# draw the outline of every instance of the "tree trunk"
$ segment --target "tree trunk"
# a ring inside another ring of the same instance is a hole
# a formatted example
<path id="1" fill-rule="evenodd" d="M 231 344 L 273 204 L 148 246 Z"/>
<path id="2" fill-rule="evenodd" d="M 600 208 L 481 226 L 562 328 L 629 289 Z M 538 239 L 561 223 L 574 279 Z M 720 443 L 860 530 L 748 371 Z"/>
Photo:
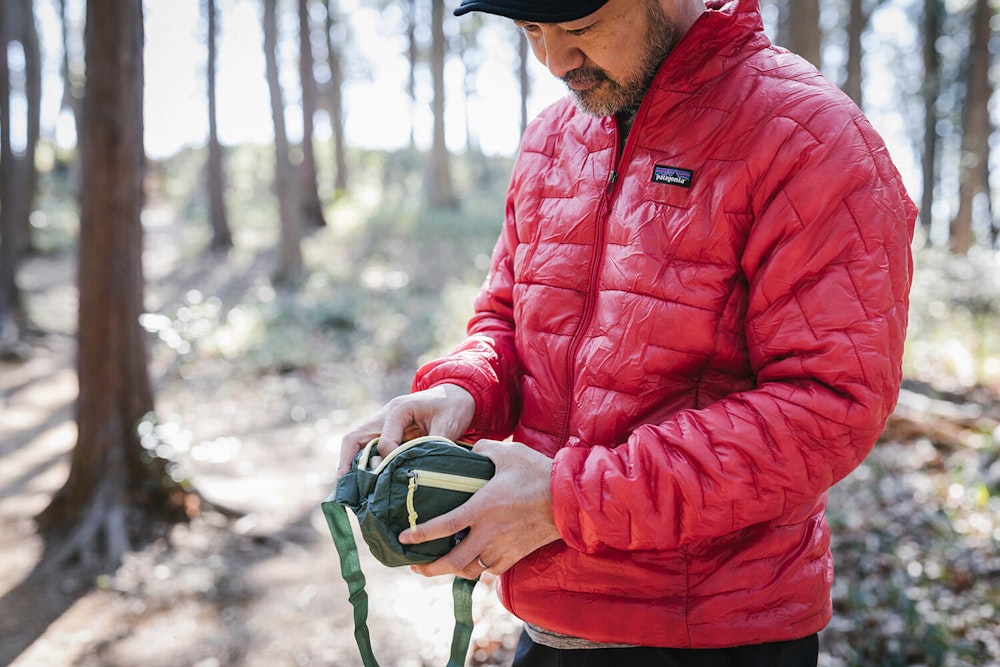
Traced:
<path id="1" fill-rule="evenodd" d="M 978 198 L 983 203 L 983 220 L 991 219 L 989 201 L 989 150 L 988 146 L 991 129 L 988 106 L 991 94 L 989 75 L 990 58 L 989 41 L 991 33 L 990 26 L 993 13 L 989 0 L 976 0 L 971 21 L 971 34 L 964 115 L 960 170 L 959 207 L 951 225 L 951 250 L 957 254 L 965 254 L 975 244 L 974 227 L 974 216 Z"/>
<path id="2" fill-rule="evenodd" d="M 923 50 L 924 76 L 922 90 L 924 113 L 922 169 L 922 191 L 919 218 L 921 226 L 930 239 L 935 189 L 937 184 L 938 154 L 938 119 L 937 104 L 941 86 L 941 60 L 937 45 L 941 32 L 942 0 L 924 0 Z"/>
<path id="3" fill-rule="evenodd" d="M 15 170 L 13 150 L 11 142 L 10 76 L 7 56 L 7 28 L 10 24 L 8 4 L 0 1 L 0 203 L 0 289 L 0 352 L 9 347 L 18 339 L 16 320 L 14 311 L 20 299 L 16 278 L 19 260 L 18 245 L 18 227 L 15 223 L 15 212 L 19 207 L 17 203 L 18 192 L 15 186 Z"/>
<path id="4" fill-rule="evenodd" d="M 277 59 L 278 36 L 276 10 L 277 0 L 263 0 L 264 12 L 263 24 L 265 57 L 275 144 L 275 188 L 278 201 L 280 224 L 280 261 L 274 280 L 278 285 L 297 285 L 303 275 L 303 263 L 301 248 L 302 229 L 298 213 L 298 194 L 294 187 L 295 180 L 289 156 L 289 148 L 284 118 L 284 103 L 279 78 Z"/>
<path id="5" fill-rule="evenodd" d="M 527 39 L 522 30 L 518 29 L 518 77 L 520 93 L 520 134 L 523 135 L 527 128 L 528 120 L 528 99 L 530 95 L 530 80 L 528 66 L 530 57 Z"/>
<path id="6" fill-rule="evenodd" d="M 298 0 L 299 34 L 299 67 L 301 87 L 303 122 L 302 151 L 302 161 L 298 171 L 300 179 L 302 221 L 310 227 L 323 227 L 327 225 L 318 192 L 318 180 L 314 146 L 314 120 L 318 107 L 318 88 L 315 78 L 311 36 L 312 32 L 309 17 L 309 0 Z"/>
<path id="7" fill-rule="evenodd" d="M 848 51 L 846 66 L 846 75 L 842 90 L 856 103 L 859 108 L 863 108 L 862 69 L 863 48 L 862 39 L 868 23 L 868 17 L 865 11 L 864 0 L 850 0 L 850 10 L 847 29 Z"/>
<path id="8" fill-rule="evenodd" d="M 334 197 L 347 192 L 347 176 L 346 145 L 344 137 L 343 76 L 341 57 L 342 42 L 334 40 L 333 36 L 338 22 L 338 12 L 336 0 L 328 0 L 325 31 L 330 74 L 329 107 L 332 130 L 335 173 L 334 182 Z"/>
<path id="9" fill-rule="evenodd" d="M 0 13 L 0 99 L 0 316 L 0 354 L 12 354 L 18 345 L 26 318 L 17 281 L 18 269 L 30 245 L 30 214 L 33 202 L 36 180 L 34 157 L 39 128 L 40 74 L 39 53 L 31 0 L 16 0 L 3 3 Z M 26 135 L 24 145 L 16 148 L 13 143 L 11 96 L 15 93 L 12 80 L 24 82 L 16 92 L 25 98 L 27 116 L 25 120 Z M 23 69 L 14 77 L 8 59 L 8 50 L 12 45 L 23 54 Z"/>
<path id="10" fill-rule="evenodd" d="M 80 145 L 83 169 L 80 199 L 78 372 L 79 394 L 77 409 L 78 440 L 72 454 L 69 478 L 39 517 L 39 525 L 58 541 L 50 541 L 47 562 L 54 568 L 77 556 L 85 563 L 99 560 L 113 567 L 131 547 L 130 527 L 146 526 L 150 516 L 184 519 L 198 498 L 169 481 L 168 462 L 142 447 L 138 427 L 153 410 L 153 395 L 148 374 L 144 332 L 138 321 L 143 310 L 142 235 L 140 216 L 143 203 L 143 29 L 141 0 L 88 0 L 85 42 L 87 78 Z"/>
<path id="11" fill-rule="evenodd" d="M 37 190 L 38 174 L 36 166 L 36 151 L 40 135 L 42 69 L 40 43 L 35 18 L 33 0 L 20 0 L 22 10 L 20 31 L 22 36 L 25 59 L 25 92 L 27 104 L 27 140 L 25 154 L 23 160 L 27 210 L 20 220 L 22 227 L 22 237 L 25 253 L 33 247 L 33 234 L 30 222 L 30 213 L 33 207 Z"/>
<path id="12" fill-rule="evenodd" d="M 445 89 L 444 78 L 446 47 L 443 25 L 445 9 L 443 0 L 432 0 L 432 34 L 431 67 L 434 94 L 432 103 L 433 123 L 433 134 L 431 160 L 430 198 L 432 205 L 440 207 L 455 207 L 457 203 L 451 178 L 450 165 L 450 156 L 446 143 L 445 120 Z"/>
<path id="13" fill-rule="evenodd" d="M 210 210 L 210 218 L 213 234 L 210 247 L 213 251 L 224 251 L 232 248 L 233 244 L 225 203 L 225 183 L 223 163 L 223 151 L 218 137 L 216 84 L 217 38 L 218 33 L 216 0 L 207 0 L 207 88 L 209 129 L 207 179 Z"/>
<path id="14" fill-rule="evenodd" d="M 416 114 L 416 71 L 419 51 L 416 40 L 416 0 L 406 0 L 408 9 L 407 16 L 407 29 L 406 27 L 408 49 L 407 53 L 409 68 L 407 87 L 407 91 L 410 103 L 410 148 L 415 150 L 416 144 L 415 136 Z"/>
<path id="15" fill-rule="evenodd" d="M 789 49 L 807 60 L 819 69 L 822 65 L 821 50 L 820 9 L 819 0 L 790 0 L 789 5 Z"/>
<path id="16" fill-rule="evenodd" d="M 74 67 L 71 56 L 69 20 L 66 9 L 67 0 L 59 0 L 60 21 L 62 48 L 62 60 L 60 66 L 63 88 L 60 104 L 60 114 L 67 111 L 72 115 L 77 141 L 82 133 L 82 121 L 80 109 L 80 104 L 83 94 L 82 67 Z M 77 183 L 79 176 L 79 151 L 73 151 L 71 160 L 65 160 L 57 154 L 58 166 L 71 172 L 72 182 Z"/>

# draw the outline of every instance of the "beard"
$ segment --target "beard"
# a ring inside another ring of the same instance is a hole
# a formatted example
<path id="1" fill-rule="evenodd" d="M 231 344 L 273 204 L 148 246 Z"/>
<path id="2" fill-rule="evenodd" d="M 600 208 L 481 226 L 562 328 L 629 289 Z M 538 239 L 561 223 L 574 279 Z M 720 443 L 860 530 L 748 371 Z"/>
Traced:
<path id="1" fill-rule="evenodd" d="M 595 84 L 587 90 L 576 90 L 569 88 L 577 107 L 586 113 L 600 117 L 611 116 L 627 109 L 636 109 L 647 92 L 660 65 L 680 39 L 679 31 L 676 25 L 665 13 L 657 0 L 644 0 L 648 24 L 647 42 L 636 71 L 616 81 L 604 69 L 594 66 L 584 65 L 567 73 L 561 78 L 568 86 L 571 82 Z"/>

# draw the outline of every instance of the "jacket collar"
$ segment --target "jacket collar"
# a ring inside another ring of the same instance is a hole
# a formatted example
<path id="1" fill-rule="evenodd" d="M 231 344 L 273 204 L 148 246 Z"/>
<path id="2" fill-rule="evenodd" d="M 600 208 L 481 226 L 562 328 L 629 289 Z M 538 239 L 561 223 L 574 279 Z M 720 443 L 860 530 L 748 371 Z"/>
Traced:
<path id="1" fill-rule="evenodd" d="M 753 52 L 769 46 L 770 42 L 765 33 L 758 0 L 707 0 L 706 5 L 709 9 L 699 17 L 664 61 L 651 87 L 651 92 L 655 89 L 671 90 L 677 92 L 693 92 Z"/>

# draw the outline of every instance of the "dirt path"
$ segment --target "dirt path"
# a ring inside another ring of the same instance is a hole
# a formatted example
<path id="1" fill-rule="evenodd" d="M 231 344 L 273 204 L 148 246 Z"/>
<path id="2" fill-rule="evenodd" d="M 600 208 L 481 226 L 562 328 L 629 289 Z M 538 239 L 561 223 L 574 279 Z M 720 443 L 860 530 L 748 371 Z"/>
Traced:
<path id="1" fill-rule="evenodd" d="M 324 393 L 321 380 L 293 372 L 252 378 L 227 375 L 224 368 L 198 369 L 182 382 L 157 380 L 157 411 L 175 430 L 176 442 L 185 443 L 179 458 L 204 496 L 246 514 L 235 522 L 206 514 L 129 556 L 116 572 L 97 576 L 60 572 L 41 574 L 34 571 L 43 547 L 31 520 L 66 479 L 68 454 L 76 440 L 73 406 L 77 388 L 74 368 L 72 262 L 63 257 L 29 261 L 23 284 L 39 314 L 39 325 L 49 332 L 25 362 L 0 364 L 0 666 L 222 666 L 361 665 L 352 634 L 352 615 L 336 554 L 318 505 L 333 486 L 337 445 L 345 417 L 331 418 L 332 398 Z M 452 621 L 450 580 L 424 580 L 405 569 L 391 570 L 377 563 L 361 548 L 371 601 L 370 623 L 375 650 L 386 667 L 420 667 L 446 663 Z M 475 598 L 477 621 L 471 664 L 504 664 L 521 626 L 498 605 L 490 587 L 480 583 Z M 152 282 L 170 267 L 152 267 Z"/>

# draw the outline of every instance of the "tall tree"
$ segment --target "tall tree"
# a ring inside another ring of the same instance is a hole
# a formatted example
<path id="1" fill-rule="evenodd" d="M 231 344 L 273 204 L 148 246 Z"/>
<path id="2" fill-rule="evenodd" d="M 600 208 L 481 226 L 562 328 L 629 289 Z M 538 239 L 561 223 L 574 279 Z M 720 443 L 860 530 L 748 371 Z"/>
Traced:
<path id="1" fill-rule="evenodd" d="M 991 124 L 988 106 L 992 91 L 989 77 L 991 24 L 994 12 L 989 0 L 975 0 L 970 24 L 971 30 L 964 111 L 960 169 L 959 198 L 959 207 L 952 221 L 950 237 L 952 251 L 963 255 L 975 244 L 974 229 L 974 217 L 977 201 L 981 202 L 982 213 L 992 229 L 989 180 L 989 139 L 991 135 Z"/>
<path id="2" fill-rule="evenodd" d="M 0 351 L 12 347 L 18 336 L 15 310 L 20 304 L 20 294 L 17 282 L 17 268 L 20 258 L 19 226 L 15 222 L 16 173 L 12 139 L 10 97 L 11 93 L 7 29 L 11 22 L 8 14 L 10 10 L 6 3 L 0 2 L 0 202 L 0 299 Z"/>
<path id="3" fill-rule="evenodd" d="M 226 250 L 233 246 L 232 233 L 229 225 L 225 201 L 225 179 L 223 163 L 223 151 L 218 134 L 216 83 L 217 70 L 216 66 L 217 60 L 218 13 L 215 0 L 207 0 L 206 6 L 207 20 L 207 87 L 209 131 L 208 144 L 207 182 L 210 220 L 213 233 L 210 248 L 217 251 Z"/>
<path id="4" fill-rule="evenodd" d="M 41 88 L 41 58 L 32 0 L 6 0 L 0 14 L 0 48 L 3 52 L 0 62 L 0 188 L 0 325 L 0 346 L 16 343 L 26 318 L 17 282 L 19 265 L 31 245 L 30 215 L 34 202 L 37 180 L 35 153 L 39 137 Z M 23 101 L 23 116 L 14 119 L 11 101 L 14 94 Z M 15 120 L 22 130 L 15 136 Z M 15 54 L 15 62 L 11 62 L 8 54 Z"/>
<path id="5" fill-rule="evenodd" d="M 80 146 L 82 163 L 80 200 L 78 354 L 79 396 L 76 407 L 78 439 L 72 454 L 68 479 L 39 517 L 39 525 L 51 536 L 49 562 L 58 565 L 73 557 L 113 565 L 132 547 L 133 529 L 148 524 L 150 516 L 183 519 L 197 497 L 169 482 L 168 462 L 143 448 L 137 428 L 155 408 L 148 372 L 144 333 L 138 318 L 143 311 L 142 230 L 140 216 L 143 203 L 143 20 L 141 0 L 88 0 L 86 10 L 85 57 L 87 72 Z"/>
<path id="6" fill-rule="evenodd" d="M 289 146 L 284 117 L 285 106 L 280 81 L 277 57 L 278 41 L 277 10 L 277 0 L 263 0 L 264 13 L 263 18 L 264 50 L 275 146 L 275 187 L 279 210 L 280 238 L 280 254 L 279 265 L 273 280 L 280 285 L 296 285 L 303 274 L 303 262 L 301 250 L 302 228 L 299 212 L 298 198 L 292 164 L 289 157 Z"/>
<path id="7" fill-rule="evenodd" d="M 822 66 L 821 49 L 822 37 L 820 25 L 820 7 L 819 0 L 792 0 L 788 3 L 789 41 L 789 49 L 807 60 L 818 68 Z"/>
<path id="8" fill-rule="evenodd" d="M 518 29 L 518 44 L 517 48 L 518 60 L 518 79 L 520 94 L 520 133 L 522 136 L 528 126 L 528 101 L 531 91 L 531 84 L 528 67 L 531 56 L 527 39 L 523 31 Z"/>
<path id="9" fill-rule="evenodd" d="M 941 90 L 941 57 L 937 46 L 942 28 L 943 0 L 924 0 L 923 15 L 923 57 L 924 73 L 921 94 L 923 106 L 922 192 L 919 216 L 920 225 L 929 236 L 931 230 L 935 191 L 938 179 L 938 116 L 937 105 Z"/>
<path id="10" fill-rule="evenodd" d="M 72 54 L 71 23 L 67 10 L 67 0 L 59 0 L 59 5 L 62 51 L 62 58 L 60 66 L 63 88 L 60 105 L 60 113 L 69 112 L 73 116 L 77 137 L 81 134 L 81 116 L 79 109 L 83 94 L 83 84 L 82 67 L 78 66 Z"/>
<path id="11" fill-rule="evenodd" d="M 334 197 L 347 191 L 347 173 L 346 144 L 344 138 L 345 124 L 344 120 L 343 93 L 344 78 L 342 60 L 343 39 L 336 39 L 335 35 L 344 35 L 340 21 L 337 0 L 327 0 L 325 34 L 327 50 L 327 57 L 330 74 L 328 102 L 330 121 L 333 133 L 334 175 Z"/>
<path id="12" fill-rule="evenodd" d="M 409 145 L 412 150 L 416 145 L 415 133 L 417 100 L 416 95 L 416 70 L 419 58 L 419 49 L 417 41 L 417 7 L 416 0 L 406 0 L 407 8 L 406 18 L 407 56 L 409 65 L 407 87 L 407 92 L 410 103 L 410 126 Z"/>
<path id="13" fill-rule="evenodd" d="M 849 14 L 847 28 L 847 39 L 848 47 L 847 51 L 846 74 L 842 88 L 859 107 L 863 107 L 862 74 L 863 70 L 862 65 L 863 50 L 862 41 L 863 35 L 868 23 L 868 18 L 864 0 L 850 0 Z"/>
<path id="14" fill-rule="evenodd" d="M 310 0 L 298 0 L 299 36 L 299 69 L 301 85 L 301 106 L 303 117 L 302 160 L 298 170 L 301 185 L 300 200 L 303 222 L 310 227 L 324 227 L 326 223 L 318 191 L 318 179 L 314 145 L 314 125 L 315 115 L 318 110 L 318 87 L 314 73 L 315 64 L 312 42 L 312 31 L 309 8 Z"/>
<path id="15" fill-rule="evenodd" d="M 445 13 L 444 0 L 431 0 L 432 13 L 431 30 L 432 35 L 431 56 L 431 71 L 433 86 L 432 112 L 433 116 L 433 132 L 430 169 L 430 200 L 433 205 L 441 207 L 453 207 L 457 205 L 451 174 L 450 155 L 446 144 L 445 119 L 445 87 L 444 76 L 447 47 L 444 31 L 444 17 Z"/>

